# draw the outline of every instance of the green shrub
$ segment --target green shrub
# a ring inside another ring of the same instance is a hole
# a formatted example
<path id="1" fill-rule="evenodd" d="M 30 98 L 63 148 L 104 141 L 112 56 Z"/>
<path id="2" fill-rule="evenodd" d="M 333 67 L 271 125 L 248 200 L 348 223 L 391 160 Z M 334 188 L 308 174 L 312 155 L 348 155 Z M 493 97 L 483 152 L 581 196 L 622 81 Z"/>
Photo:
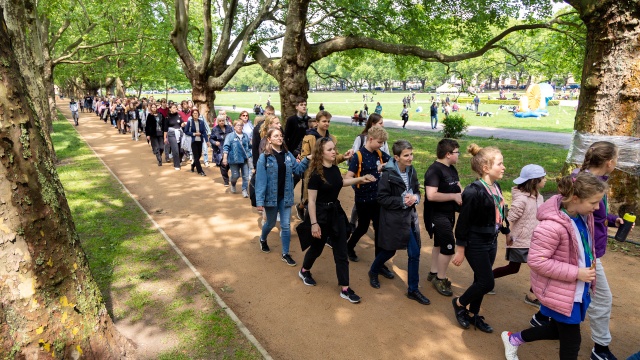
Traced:
<path id="1" fill-rule="evenodd" d="M 453 113 L 446 117 L 442 122 L 444 126 L 442 132 L 444 138 L 451 138 L 456 139 L 462 137 L 467 130 L 468 124 L 465 119 L 464 115 Z"/>

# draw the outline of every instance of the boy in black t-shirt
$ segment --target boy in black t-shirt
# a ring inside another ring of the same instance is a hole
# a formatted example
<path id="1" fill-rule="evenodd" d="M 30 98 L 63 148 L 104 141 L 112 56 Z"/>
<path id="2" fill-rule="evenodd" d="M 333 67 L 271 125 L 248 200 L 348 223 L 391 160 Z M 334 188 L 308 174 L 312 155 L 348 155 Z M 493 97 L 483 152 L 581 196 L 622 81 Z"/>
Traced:
<path id="1" fill-rule="evenodd" d="M 459 155 L 459 144 L 454 139 L 442 139 L 437 146 L 437 159 L 426 171 L 424 180 L 426 197 L 424 213 L 425 226 L 431 238 L 434 238 L 431 267 L 427 280 L 432 282 L 439 294 L 452 297 L 451 284 L 446 275 L 447 268 L 455 251 L 455 240 L 453 232 L 455 219 L 455 213 L 462 203 L 461 187 L 457 170 L 453 165 L 457 163 Z"/>
<path id="2" fill-rule="evenodd" d="M 364 184 L 354 186 L 355 194 L 355 205 L 358 216 L 358 226 L 352 234 L 347 244 L 348 254 L 350 261 L 357 262 L 359 259 L 355 252 L 355 247 L 362 236 L 366 234 L 369 228 L 370 222 L 373 223 L 374 233 L 375 255 L 377 256 L 380 250 L 378 244 L 378 228 L 380 212 L 380 207 L 377 201 L 378 189 L 378 182 L 382 168 L 389 161 L 390 157 L 388 154 L 380 150 L 388 138 L 388 134 L 384 128 L 376 126 L 369 129 L 367 135 L 367 140 L 364 146 L 354 154 L 349 163 L 349 168 L 346 178 L 354 178 L 370 174 L 377 178 L 375 182 Z M 380 273 L 387 278 L 393 278 L 394 274 L 385 266 L 383 265 Z"/>

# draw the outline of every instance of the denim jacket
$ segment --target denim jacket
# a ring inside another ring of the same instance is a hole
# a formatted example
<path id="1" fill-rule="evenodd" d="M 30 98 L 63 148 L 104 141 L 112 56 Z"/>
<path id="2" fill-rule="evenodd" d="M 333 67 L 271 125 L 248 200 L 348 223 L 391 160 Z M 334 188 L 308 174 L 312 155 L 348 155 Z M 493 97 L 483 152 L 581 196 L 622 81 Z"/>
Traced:
<path id="1" fill-rule="evenodd" d="M 278 165 L 275 156 L 268 156 L 264 153 L 259 156 L 256 168 L 256 179 L 255 183 L 256 201 L 256 206 L 277 207 L 278 182 Z M 295 157 L 289 151 L 285 156 L 285 167 L 286 165 L 284 192 L 284 205 L 289 207 L 294 205 L 294 187 L 292 173 L 302 177 L 309 164 L 309 160 L 305 157 L 299 164 Z"/>
<path id="2" fill-rule="evenodd" d="M 227 135 L 224 142 L 223 149 L 223 153 L 227 153 L 227 160 L 228 164 L 242 164 L 246 162 L 252 155 L 249 139 L 245 134 L 240 142 L 240 138 L 237 133 L 233 132 L 233 133 Z"/>
<path id="3" fill-rule="evenodd" d="M 196 131 L 195 123 L 193 119 L 189 118 L 185 127 L 185 132 L 184 130 L 185 135 L 190 136 L 191 136 L 192 141 L 195 141 L 195 136 L 194 134 Z M 198 118 L 200 132 L 201 134 L 201 141 L 205 143 L 209 141 L 207 127 L 204 121 L 199 119 Z"/>

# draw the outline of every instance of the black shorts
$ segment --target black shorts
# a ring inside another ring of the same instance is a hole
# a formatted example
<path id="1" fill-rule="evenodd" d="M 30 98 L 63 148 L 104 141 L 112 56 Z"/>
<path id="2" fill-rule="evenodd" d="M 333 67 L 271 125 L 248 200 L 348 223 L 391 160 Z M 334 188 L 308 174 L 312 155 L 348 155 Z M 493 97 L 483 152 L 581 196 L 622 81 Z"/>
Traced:
<path id="1" fill-rule="evenodd" d="M 453 255 L 455 252 L 455 240 L 453 231 L 455 220 L 455 216 L 453 215 L 433 214 L 432 218 L 434 237 L 434 247 L 440 247 L 440 253 L 444 255 Z"/>

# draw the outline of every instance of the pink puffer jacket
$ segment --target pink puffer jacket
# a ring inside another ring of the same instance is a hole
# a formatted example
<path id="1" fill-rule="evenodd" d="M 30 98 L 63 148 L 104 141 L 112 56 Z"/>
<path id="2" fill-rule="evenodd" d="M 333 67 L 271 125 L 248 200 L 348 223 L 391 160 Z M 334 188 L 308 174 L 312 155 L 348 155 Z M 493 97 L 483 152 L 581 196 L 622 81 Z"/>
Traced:
<path id="1" fill-rule="evenodd" d="M 538 208 L 543 202 L 543 198 L 540 194 L 536 197 L 528 193 L 523 192 L 516 187 L 512 187 L 512 203 L 507 218 L 510 223 L 510 233 L 513 243 L 509 248 L 529 248 L 532 234 L 539 222 L 536 217 Z"/>
<path id="2" fill-rule="evenodd" d="M 528 263 L 531 270 L 531 285 L 534 293 L 543 305 L 563 315 L 570 316 L 573 306 L 577 283 L 578 265 L 578 247 L 577 240 L 571 219 L 560 210 L 562 195 L 555 195 L 541 205 L 538 210 L 537 217 L 540 223 L 533 232 L 528 258 Z M 594 222 L 591 213 L 587 218 L 587 226 L 590 234 L 593 234 Z M 595 289 L 595 280 L 591 284 L 591 288 Z M 590 244 L 593 254 L 593 239 Z"/>

